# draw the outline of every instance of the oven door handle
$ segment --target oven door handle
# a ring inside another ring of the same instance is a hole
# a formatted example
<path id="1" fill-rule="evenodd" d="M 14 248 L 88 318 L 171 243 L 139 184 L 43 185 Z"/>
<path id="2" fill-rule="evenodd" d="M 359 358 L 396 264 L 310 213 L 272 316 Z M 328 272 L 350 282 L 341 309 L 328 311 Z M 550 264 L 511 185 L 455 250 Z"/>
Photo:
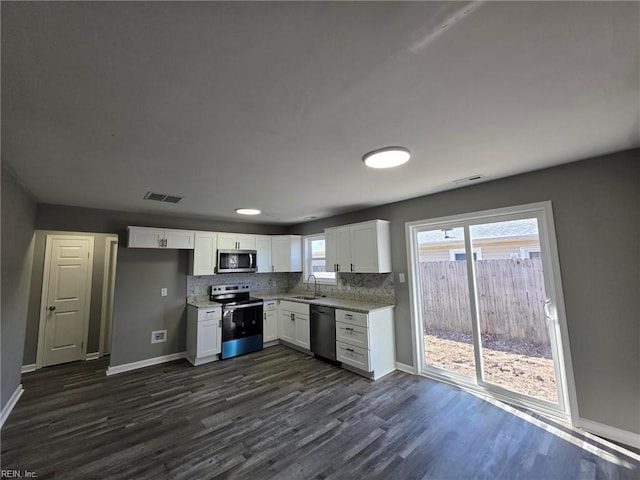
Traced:
<path id="1" fill-rule="evenodd" d="M 252 307 L 261 306 L 263 305 L 263 302 L 256 302 L 254 303 L 246 304 L 231 306 L 225 306 L 222 308 L 226 311 L 232 311 L 240 309 L 248 308 Z"/>

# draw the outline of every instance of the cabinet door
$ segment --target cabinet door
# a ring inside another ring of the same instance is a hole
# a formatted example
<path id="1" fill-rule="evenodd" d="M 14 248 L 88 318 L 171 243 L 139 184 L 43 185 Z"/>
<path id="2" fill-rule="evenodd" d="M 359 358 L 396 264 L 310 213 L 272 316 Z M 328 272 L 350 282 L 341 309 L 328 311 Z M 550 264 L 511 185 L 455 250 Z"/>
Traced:
<path id="1" fill-rule="evenodd" d="M 198 358 L 221 353 L 221 337 L 220 333 L 221 327 L 220 320 L 207 320 L 198 322 L 197 349 L 197 356 Z"/>
<path id="2" fill-rule="evenodd" d="M 128 230 L 128 248 L 162 248 L 164 237 L 164 230 L 160 229 L 129 227 Z"/>
<path id="3" fill-rule="evenodd" d="M 256 235 L 238 235 L 237 239 L 238 249 L 256 250 Z"/>
<path id="4" fill-rule="evenodd" d="M 280 313 L 280 338 L 291 343 L 296 343 L 295 336 L 296 336 L 295 323 L 295 317 L 293 313 L 285 311 Z"/>
<path id="5" fill-rule="evenodd" d="M 237 249 L 237 235 L 233 233 L 218 232 L 217 237 L 217 249 Z"/>
<path id="6" fill-rule="evenodd" d="M 271 248 L 271 236 L 266 236 L 260 235 L 255 237 L 256 242 L 257 260 L 257 273 L 266 273 L 272 271 Z"/>
<path id="7" fill-rule="evenodd" d="M 338 271 L 343 272 L 350 272 L 352 260 L 351 257 L 351 242 L 350 229 L 347 225 L 346 227 L 341 227 L 337 229 L 337 255 Z"/>
<path id="8" fill-rule="evenodd" d="M 216 262 L 217 234 L 213 232 L 196 232 L 195 235 L 192 274 L 197 276 L 200 275 L 213 275 L 215 272 Z"/>
<path id="9" fill-rule="evenodd" d="M 295 344 L 306 349 L 310 349 L 310 327 L 309 316 L 304 315 L 300 314 L 295 314 Z"/>
<path id="10" fill-rule="evenodd" d="M 338 258 L 337 230 L 338 229 L 328 229 L 324 231 L 325 235 L 325 254 L 326 270 L 332 272 L 337 270 Z"/>
<path id="11" fill-rule="evenodd" d="M 264 311 L 263 314 L 264 321 L 263 326 L 263 341 L 264 343 L 276 340 L 278 338 L 277 333 L 277 315 L 275 311 Z"/>
<path id="12" fill-rule="evenodd" d="M 194 231 L 178 230 L 165 230 L 165 247 L 175 249 L 194 249 Z"/>
<path id="13" fill-rule="evenodd" d="M 351 253 L 353 268 L 353 272 L 364 273 L 375 273 L 379 271 L 378 262 L 377 230 L 374 224 L 366 224 L 362 225 L 355 225 L 351 227 Z"/>
<path id="14" fill-rule="evenodd" d="M 272 271 L 277 272 L 289 272 L 291 267 L 290 254 L 290 239 L 286 236 L 275 236 L 271 238 L 271 249 Z"/>

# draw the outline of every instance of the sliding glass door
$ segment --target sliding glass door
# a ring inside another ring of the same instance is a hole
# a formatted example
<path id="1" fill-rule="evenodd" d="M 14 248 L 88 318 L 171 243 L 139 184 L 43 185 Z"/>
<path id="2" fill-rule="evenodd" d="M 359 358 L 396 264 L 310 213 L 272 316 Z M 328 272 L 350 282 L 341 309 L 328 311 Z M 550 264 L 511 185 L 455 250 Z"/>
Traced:
<path id="1" fill-rule="evenodd" d="M 568 388 L 560 320 L 564 321 L 557 263 L 550 204 L 541 204 L 411 223 L 407 227 L 412 275 L 412 299 L 414 317 L 420 337 L 417 342 L 423 373 L 464 386 L 476 388 L 505 400 L 569 420 Z"/>

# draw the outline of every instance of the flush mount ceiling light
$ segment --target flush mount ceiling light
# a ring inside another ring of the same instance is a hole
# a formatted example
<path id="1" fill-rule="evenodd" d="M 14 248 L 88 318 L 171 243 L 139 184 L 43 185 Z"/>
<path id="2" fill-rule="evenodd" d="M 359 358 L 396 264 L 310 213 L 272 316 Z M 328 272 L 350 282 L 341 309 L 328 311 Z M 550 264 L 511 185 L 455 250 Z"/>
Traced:
<path id="1" fill-rule="evenodd" d="M 251 208 L 239 208 L 234 211 L 237 213 L 243 215 L 257 215 L 261 214 L 261 211 L 257 209 Z"/>
<path id="2" fill-rule="evenodd" d="M 390 168 L 404 164 L 411 158 L 411 151 L 403 147 L 386 147 L 372 151 L 365 154 L 362 159 L 366 166 L 379 169 Z"/>

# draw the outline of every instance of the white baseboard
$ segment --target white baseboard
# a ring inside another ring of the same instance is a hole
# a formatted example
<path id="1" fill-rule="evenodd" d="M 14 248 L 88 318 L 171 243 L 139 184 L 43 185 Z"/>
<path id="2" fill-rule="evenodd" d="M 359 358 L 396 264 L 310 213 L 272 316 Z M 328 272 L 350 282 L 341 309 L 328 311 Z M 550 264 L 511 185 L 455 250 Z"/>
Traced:
<path id="1" fill-rule="evenodd" d="M 106 372 L 107 376 L 113 375 L 150 366 L 164 363 L 175 360 L 186 358 L 186 351 L 172 354 L 156 357 L 136 362 L 115 366 L 109 366 Z"/>
<path id="2" fill-rule="evenodd" d="M 631 446 L 636 448 L 640 448 L 640 434 L 628 431 L 590 420 L 582 418 L 579 418 L 579 427 L 593 434 Z"/>
<path id="3" fill-rule="evenodd" d="M 93 352 L 91 353 L 87 353 L 86 356 L 85 360 L 89 361 L 92 360 L 96 360 L 100 358 L 100 352 Z"/>
<path id="4" fill-rule="evenodd" d="M 24 391 L 22 384 L 19 384 L 14 392 L 7 402 L 5 406 L 2 410 L 0 414 L 0 429 L 2 427 L 20 398 Z"/>
<path id="5" fill-rule="evenodd" d="M 395 367 L 396 369 L 406 373 L 412 374 L 416 375 L 415 369 L 414 367 L 400 362 L 395 362 Z"/>
<path id="6" fill-rule="evenodd" d="M 21 373 L 27 373 L 32 372 L 36 370 L 36 364 L 34 363 L 35 364 L 22 365 L 21 369 Z"/>

